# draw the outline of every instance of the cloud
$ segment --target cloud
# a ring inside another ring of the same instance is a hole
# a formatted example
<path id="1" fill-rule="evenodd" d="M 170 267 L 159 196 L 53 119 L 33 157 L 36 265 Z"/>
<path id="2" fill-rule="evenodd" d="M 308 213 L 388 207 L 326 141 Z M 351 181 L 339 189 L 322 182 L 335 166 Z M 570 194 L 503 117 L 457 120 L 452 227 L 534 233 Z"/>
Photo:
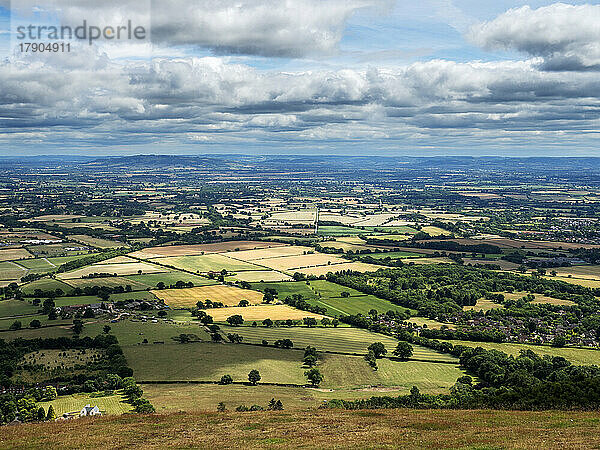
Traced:
<path id="1" fill-rule="evenodd" d="M 600 70 L 600 5 L 571 5 L 558 3 L 532 10 L 529 6 L 509 10 L 493 20 L 473 26 L 467 36 L 476 44 L 486 49 L 516 50 L 531 56 L 542 58 L 542 70 L 567 71 Z"/>

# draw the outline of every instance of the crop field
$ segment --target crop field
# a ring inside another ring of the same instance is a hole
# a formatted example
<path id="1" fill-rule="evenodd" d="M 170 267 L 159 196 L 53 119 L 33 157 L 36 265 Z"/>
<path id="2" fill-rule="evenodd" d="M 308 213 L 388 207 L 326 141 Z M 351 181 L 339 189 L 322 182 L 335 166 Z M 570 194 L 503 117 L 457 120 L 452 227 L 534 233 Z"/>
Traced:
<path id="1" fill-rule="evenodd" d="M 425 226 L 420 230 L 430 235 L 431 236 L 450 235 L 452 233 L 448 231 L 438 227 L 432 226 Z"/>
<path id="2" fill-rule="evenodd" d="M 284 298 L 295 294 L 299 294 L 306 298 L 317 298 L 315 293 L 306 282 L 289 281 L 290 282 L 257 282 L 251 284 L 252 289 L 258 290 L 264 292 L 265 288 L 270 288 L 277 291 L 279 300 L 283 300 Z"/>
<path id="3" fill-rule="evenodd" d="M 559 277 L 569 277 L 581 279 L 594 280 L 600 281 L 600 265 L 589 265 L 585 266 L 580 266 L 562 267 L 550 269 L 556 271 Z M 573 280 L 568 282 L 574 282 Z"/>
<path id="4" fill-rule="evenodd" d="M 298 269 L 297 271 L 306 275 L 313 275 L 318 276 L 325 275 L 330 272 L 334 272 L 350 270 L 354 271 L 363 272 L 377 271 L 381 266 L 359 262 L 349 262 L 347 263 L 336 264 L 321 266 L 313 267 L 302 269 Z"/>
<path id="5" fill-rule="evenodd" d="M 112 415 L 120 415 L 132 411 L 133 407 L 129 404 L 125 402 L 126 398 L 122 395 L 118 394 L 104 397 L 91 397 L 86 394 L 70 394 L 72 395 L 60 396 L 55 400 L 48 402 L 41 402 L 38 404 L 47 410 L 51 404 L 58 417 L 65 413 L 78 412 L 87 404 L 98 407 L 103 414 Z"/>
<path id="6" fill-rule="evenodd" d="M 297 351 L 238 344 L 229 344 L 201 343 L 137 346 L 124 346 L 123 350 L 129 364 L 133 368 L 136 379 L 141 381 L 161 381 L 190 380 L 218 381 L 222 375 L 229 374 L 236 381 L 248 381 L 247 374 L 253 369 L 259 370 L 263 382 L 301 384 L 305 383 L 302 365 L 302 353 Z"/>
<path id="7" fill-rule="evenodd" d="M 411 236 L 407 234 L 394 234 L 376 235 L 371 232 L 372 233 L 368 236 L 365 237 L 370 238 L 376 238 L 389 240 L 394 241 L 404 241 L 409 240 Z"/>
<path id="8" fill-rule="evenodd" d="M 547 276 L 543 278 L 554 280 L 567 282 L 568 283 L 580 285 L 585 287 L 596 288 L 600 288 L 600 280 L 587 279 L 570 277 L 566 276 L 563 277 L 559 276 Z"/>
<path id="9" fill-rule="evenodd" d="M 275 247 L 264 249 L 250 250 L 240 251 L 230 255 L 236 259 L 244 261 L 256 261 L 268 258 L 273 258 L 289 256 L 294 256 L 306 254 L 308 252 L 314 252 L 314 249 L 310 247 L 300 246 L 281 246 L 279 247 Z"/>
<path id="10" fill-rule="evenodd" d="M 29 258 L 33 258 L 33 255 L 27 250 L 23 248 L 16 248 L 12 249 L 0 249 L 0 262 L 15 260 L 19 260 Z"/>
<path id="11" fill-rule="evenodd" d="M 271 270 L 262 270 L 258 271 L 245 271 L 237 273 L 230 278 L 235 281 L 260 282 L 289 281 L 293 279 L 291 277 L 280 272 L 275 271 Z"/>
<path id="12" fill-rule="evenodd" d="M 45 258 L 37 258 L 35 259 L 30 259 L 19 261 L 19 265 L 31 270 L 32 271 L 37 272 L 49 271 L 57 267 L 56 265 L 50 262 Z"/>
<path id="13" fill-rule="evenodd" d="M 247 262 L 241 261 L 219 254 L 209 254 L 198 256 L 185 256 L 158 258 L 152 261 L 162 264 L 175 267 L 179 269 L 186 270 L 192 272 L 220 272 L 223 268 L 229 272 L 242 271 L 259 270 L 262 268 Z"/>
<path id="14" fill-rule="evenodd" d="M 102 264 L 87 266 L 70 272 L 58 274 L 57 277 L 64 280 L 79 278 L 95 273 L 108 273 L 117 275 L 128 275 L 139 274 L 140 272 L 153 273 L 165 272 L 168 270 L 159 266 L 147 263 L 135 262 L 137 263 L 111 264 Z"/>
<path id="15" fill-rule="evenodd" d="M 168 246 L 156 247 L 148 248 L 131 253 L 131 256 L 145 259 L 152 258 L 176 256 L 199 255 L 205 253 L 217 253 L 240 250 L 239 251 L 263 248 L 278 247 L 288 245 L 283 243 L 271 242 L 243 241 L 227 241 L 218 243 Z"/>
<path id="16" fill-rule="evenodd" d="M 343 263 L 347 261 L 336 256 L 317 253 L 312 254 L 261 259 L 258 263 L 263 266 L 269 267 L 275 270 L 290 271 L 303 268 L 333 264 Z"/>
<path id="17" fill-rule="evenodd" d="M 576 303 L 572 301 L 563 299 L 557 299 L 543 296 L 539 296 L 534 300 L 530 303 L 537 304 L 550 304 L 560 306 L 572 306 L 576 305 Z"/>
<path id="18" fill-rule="evenodd" d="M 114 241 L 100 238 L 93 237 L 85 235 L 72 235 L 68 237 L 74 241 L 102 249 L 110 248 L 114 248 L 129 247 L 126 243 L 118 241 Z"/>
<path id="19" fill-rule="evenodd" d="M 125 256 L 119 256 L 112 258 L 96 263 L 95 265 L 108 265 L 117 264 L 130 263 L 134 263 L 138 262 L 138 261 L 132 258 Z"/>
<path id="20" fill-rule="evenodd" d="M 354 236 L 362 234 L 372 234 L 372 231 L 368 230 L 364 230 L 359 228 L 355 228 L 347 226 L 328 226 L 324 225 L 317 228 L 317 234 L 321 236 Z"/>
<path id="21" fill-rule="evenodd" d="M 299 310 L 286 305 L 255 305 L 257 306 L 215 308 L 205 311 L 213 318 L 215 322 L 225 322 L 227 318 L 233 315 L 241 315 L 246 322 L 257 321 L 261 321 L 265 319 L 278 320 L 288 320 L 286 319 L 299 320 L 309 316 L 321 320 L 324 316 L 306 311 Z"/>
<path id="22" fill-rule="evenodd" d="M 29 271 L 13 262 L 5 261 L 7 262 L 0 262 L 0 279 L 6 280 L 10 280 L 17 279 L 25 275 Z"/>
<path id="23" fill-rule="evenodd" d="M 175 289 L 155 290 L 151 292 L 171 307 L 194 307 L 198 301 L 204 301 L 208 299 L 214 302 L 220 302 L 225 305 L 232 306 L 238 305 L 241 300 L 247 300 L 252 304 L 258 304 L 262 302 L 263 294 L 256 291 L 228 286 L 218 285 L 212 286 L 205 286 L 183 289 Z"/>
<path id="24" fill-rule="evenodd" d="M 481 347 L 485 349 L 495 349 L 509 354 L 516 355 L 522 350 L 531 350 L 539 355 L 560 356 L 577 365 L 600 365 L 600 350 L 594 349 L 565 347 L 558 348 L 547 346 L 524 344 L 475 342 L 467 341 L 452 340 L 448 341 L 454 345 L 463 345 L 473 347 Z"/>
<path id="25" fill-rule="evenodd" d="M 482 298 L 478 299 L 476 305 L 472 306 L 465 306 L 464 305 L 463 310 L 468 311 L 472 310 L 479 311 L 484 311 L 484 312 L 497 308 L 503 308 L 502 304 L 495 303 L 489 300 Z"/>
<path id="26" fill-rule="evenodd" d="M 40 289 L 44 291 L 60 289 L 65 293 L 69 293 L 73 290 L 71 286 L 59 280 L 48 278 L 43 278 L 26 284 L 21 287 L 21 290 L 28 295 L 33 294 L 36 289 Z"/>

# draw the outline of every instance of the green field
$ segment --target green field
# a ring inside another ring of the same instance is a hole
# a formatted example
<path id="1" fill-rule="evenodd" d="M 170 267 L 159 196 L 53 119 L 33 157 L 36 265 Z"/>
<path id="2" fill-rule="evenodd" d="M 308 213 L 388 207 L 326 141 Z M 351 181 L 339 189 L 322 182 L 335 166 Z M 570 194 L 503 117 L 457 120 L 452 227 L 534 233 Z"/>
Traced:
<path id="1" fill-rule="evenodd" d="M 74 394 L 57 397 L 55 400 L 48 402 L 41 402 L 38 404 L 46 410 L 52 405 L 57 416 L 59 416 L 65 413 L 78 412 L 87 404 L 98 407 L 103 414 L 117 415 L 129 412 L 133 409 L 131 405 L 125 402 L 126 398 L 122 395 L 118 394 L 104 397 L 93 398 L 86 394 Z"/>
<path id="2" fill-rule="evenodd" d="M 370 332 L 365 330 L 347 327 L 343 328 L 310 328 L 306 327 L 276 328 L 268 328 L 263 326 L 255 327 L 233 327 L 221 325 L 222 334 L 237 333 L 244 337 L 244 342 L 259 344 L 265 339 L 271 346 L 276 339 L 290 339 L 294 344 L 294 348 L 304 348 L 309 345 L 315 347 L 320 351 L 365 354 L 368 346 L 374 342 L 383 342 L 389 354 L 394 350 L 398 342 L 395 338 Z M 456 362 L 456 358 L 422 347 L 414 346 L 413 359 Z"/>
<path id="3" fill-rule="evenodd" d="M 258 369 L 264 382 L 300 384 L 306 383 L 302 367 L 302 353 L 297 351 L 245 345 L 204 343 L 170 344 L 144 346 L 124 346 L 123 349 L 129 365 L 133 368 L 136 379 L 144 381 L 171 380 L 208 380 L 217 381 L 225 374 L 230 374 L 235 381 L 246 381 L 249 370 Z"/>
<path id="4" fill-rule="evenodd" d="M 485 349 L 492 349 L 501 351 L 509 354 L 516 355 L 522 350 L 531 350 L 541 356 L 545 355 L 554 356 L 560 356 L 577 365 L 600 365 L 600 350 L 580 348 L 568 348 L 570 347 L 559 348 L 544 346 L 523 344 L 501 343 L 495 343 L 477 342 L 452 340 L 448 341 L 454 345 L 463 345 L 473 347 L 481 347 Z"/>
<path id="5" fill-rule="evenodd" d="M 28 283 L 21 287 L 21 289 L 24 293 L 28 295 L 32 295 L 36 289 L 40 289 L 44 291 L 51 290 L 62 289 L 66 294 L 72 292 L 73 288 L 65 283 L 61 281 L 49 278 L 44 278 Z"/>
<path id="6" fill-rule="evenodd" d="M 124 288 L 128 285 L 132 286 L 132 290 L 141 290 L 148 289 L 150 286 L 132 280 L 125 277 L 112 277 L 108 277 L 84 279 L 70 279 L 65 282 L 74 287 L 78 287 L 82 289 L 86 287 L 100 286 L 101 287 L 109 287 L 113 288 L 119 286 L 123 286 Z"/>
<path id="7" fill-rule="evenodd" d="M 6 261 L 7 262 L 0 262 L 0 280 L 11 280 L 18 279 L 22 277 L 27 274 L 27 270 L 20 267 L 14 263 Z"/>
<path id="8" fill-rule="evenodd" d="M 317 235 L 324 236 L 349 236 L 365 234 L 374 234 L 371 230 L 366 229 L 362 229 L 346 226 L 319 226 L 318 228 Z"/>
<path id="9" fill-rule="evenodd" d="M 155 288 L 158 282 L 162 282 L 168 285 L 174 284 L 178 281 L 193 282 L 195 286 L 200 286 L 216 284 L 215 281 L 203 277 L 183 272 L 169 272 L 152 274 L 132 275 L 126 276 L 121 278 L 128 280 L 132 280 L 145 286 L 151 288 Z"/>
<path id="10" fill-rule="evenodd" d="M 0 317 L 8 317 L 18 315 L 31 314 L 37 312 L 39 308 L 35 306 L 26 300 L 20 301 L 22 300 L 9 299 L 11 300 L 6 300 L 0 301 Z"/>
<path id="11" fill-rule="evenodd" d="M 263 292 L 265 288 L 275 289 L 278 293 L 278 297 L 282 300 L 286 297 L 295 294 L 300 294 L 307 299 L 316 299 L 316 293 L 304 282 L 300 282 L 291 281 L 287 282 L 257 282 L 251 283 L 251 289 Z"/>
<path id="12" fill-rule="evenodd" d="M 55 326 L 37 329 L 25 328 L 15 331 L 4 331 L 0 332 L 0 339 L 7 341 L 9 341 L 20 338 L 25 339 L 50 338 L 65 337 L 72 337 L 73 333 L 69 329 L 69 325 L 67 324 L 60 326 Z M 31 318 L 27 322 L 24 318 L 20 318 L 23 326 L 27 327 Z"/>
<path id="13" fill-rule="evenodd" d="M 210 337 L 203 328 L 196 324 L 173 324 L 160 322 L 156 323 L 148 322 L 133 322 L 129 320 L 125 320 L 114 323 L 102 321 L 86 324 L 83 331 L 82 336 L 87 336 L 94 337 L 103 333 L 103 326 L 108 324 L 111 328 L 110 333 L 116 336 L 120 344 L 131 346 L 139 344 L 146 338 L 152 347 L 153 341 L 162 341 L 166 343 L 174 342 L 171 338 L 183 333 L 197 335 L 200 339 L 208 341 Z M 155 311 L 146 312 L 148 316 L 154 315 Z M 146 346 L 138 347 L 143 351 L 150 347 Z M 164 347 L 161 343 L 154 346 Z"/>
<path id="14" fill-rule="evenodd" d="M 24 267 L 31 270 L 29 272 L 46 272 L 54 269 L 57 265 L 54 265 L 44 258 L 37 259 L 32 259 L 20 261 L 19 264 Z"/>
<path id="15" fill-rule="evenodd" d="M 59 319 L 50 321 L 47 315 L 39 314 L 35 314 L 30 316 L 17 317 L 8 319 L 0 319 L 0 330 L 8 330 L 11 325 L 16 321 L 20 321 L 22 325 L 22 328 L 28 328 L 31 321 L 35 319 L 39 320 L 43 326 L 48 325 L 71 325 L 73 320 L 63 320 Z"/>
<path id="16" fill-rule="evenodd" d="M 246 262 L 237 260 L 218 254 L 210 254 L 199 256 L 182 256 L 158 258 L 151 261 L 164 265 L 172 266 L 176 268 L 193 272 L 211 272 L 209 271 L 219 272 L 224 269 L 230 272 L 240 271 L 261 270 L 262 267 Z"/>

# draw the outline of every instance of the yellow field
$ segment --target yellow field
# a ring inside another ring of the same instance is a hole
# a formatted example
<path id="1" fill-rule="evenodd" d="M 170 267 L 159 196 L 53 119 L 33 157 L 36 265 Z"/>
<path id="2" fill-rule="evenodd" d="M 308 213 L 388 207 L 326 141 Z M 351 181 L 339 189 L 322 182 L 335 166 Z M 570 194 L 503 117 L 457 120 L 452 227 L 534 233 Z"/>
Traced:
<path id="1" fill-rule="evenodd" d="M 558 276 L 563 277 L 567 277 L 570 275 L 574 278 L 593 280 L 600 280 L 600 265 L 590 265 L 588 266 L 582 266 L 564 267 L 552 269 L 548 269 L 548 273 L 552 270 L 556 271 Z"/>
<path id="2" fill-rule="evenodd" d="M 57 278 L 64 279 L 70 279 L 79 278 L 94 273 L 107 273 L 121 275 L 131 275 L 138 274 L 140 270 L 144 273 L 154 273 L 167 272 L 167 269 L 152 264 L 135 262 L 137 263 L 113 264 L 100 264 L 84 267 L 71 272 L 61 274 L 57 275 Z"/>
<path id="3" fill-rule="evenodd" d="M 167 246 L 147 248 L 142 250 L 131 253 L 131 256 L 142 258 L 152 258 L 174 256 L 199 255 L 203 253 L 218 253 L 230 251 L 236 251 L 238 248 L 240 252 L 244 250 L 279 247 L 286 246 L 286 244 L 274 242 L 242 241 L 228 241 L 219 243 Z"/>
<path id="4" fill-rule="evenodd" d="M 325 266 L 329 264 L 337 264 L 346 262 L 347 260 L 331 255 L 316 253 L 317 254 L 312 254 L 263 259 L 258 262 L 264 266 L 269 267 L 275 270 L 291 271 L 296 269 L 307 268 L 315 266 Z"/>
<path id="5" fill-rule="evenodd" d="M 272 271 L 247 271 L 238 273 L 232 277 L 234 280 L 252 282 L 256 282 L 263 281 L 267 282 L 272 281 L 289 281 L 293 279 L 291 277 L 280 272 Z"/>
<path id="6" fill-rule="evenodd" d="M 299 310 L 286 305 L 257 305 L 259 306 L 237 307 L 216 308 L 205 311 L 217 322 L 224 322 L 229 317 L 233 315 L 241 315 L 245 321 L 260 321 L 268 318 L 272 320 L 285 320 L 289 319 L 298 320 L 308 317 L 312 317 L 319 320 L 325 316 L 305 311 Z"/>
<path id="7" fill-rule="evenodd" d="M 256 291 L 228 286 L 218 285 L 213 286 L 205 286 L 186 289 L 174 289 L 156 290 L 150 291 L 157 297 L 163 300 L 168 305 L 172 307 L 194 307 L 198 301 L 204 301 L 208 299 L 214 302 L 220 302 L 225 305 L 232 306 L 238 305 L 241 300 L 246 299 L 252 304 L 260 304 L 263 298 L 263 294 Z"/>
<path id="8" fill-rule="evenodd" d="M 411 317 L 408 321 L 408 322 L 415 323 L 420 326 L 427 325 L 427 328 L 438 329 L 445 325 L 450 329 L 454 329 L 456 327 L 452 324 L 448 324 L 439 322 L 431 319 L 420 317 Z"/>
<path id="9" fill-rule="evenodd" d="M 375 271 L 383 267 L 381 266 L 358 262 L 351 263 L 336 264 L 321 266 L 314 267 L 296 270 L 299 272 L 308 275 L 314 275 L 316 276 L 325 275 L 330 272 L 336 272 L 340 271 L 349 270 L 363 272 Z"/>
<path id="10" fill-rule="evenodd" d="M 576 304 L 571 301 L 567 300 L 557 299 L 549 297 L 539 294 L 532 294 L 535 296 L 535 300 L 530 303 L 537 304 L 551 304 L 555 305 L 572 306 Z M 502 293 L 506 299 L 516 300 L 525 296 L 529 293 L 525 292 L 515 292 L 513 293 Z"/>
<path id="11" fill-rule="evenodd" d="M 550 276 L 543 277 L 552 280 L 563 281 L 568 283 L 580 285 L 585 287 L 596 288 L 600 288 L 600 280 L 596 280 L 579 278 L 555 276 L 554 277 Z"/>
<path id="12" fill-rule="evenodd" d="M 114 264 L 133 263 L 137 263 L 138 261 L 132 258 L 130 258 L 126 256 L 118 256 L 113 258 L 112 258 L 96 263 L 96 265 Z"/>
<path id="13" fill-rule="evenodd" d="M 0 262 L 30 258 L 33 258 L 33 255 L 23 248 L 16 248 L 12 249 L 4 249 L 0 250 Z"/>
<path id="14" fill-rule="evenodd" d="M 230 256 L 243 261 L 254 261 L 269 258 L 275 258 L 280 257 L 302 255 L 306 252 L 315 250 L 311 248 L 302 246 L 283 246 L 281 247 L 277 247 L 262 249 L 240 251 L 230 255 Z"/>
<path id="15" fill-rule="evenodd" d="M 421 231 L 422 231 L 429 234 L 431 236 L 448 235 L 452 234 L 450 232 L 441 228 L 433 226 L 426 226 L 424 227 L 423 227 Z"/>

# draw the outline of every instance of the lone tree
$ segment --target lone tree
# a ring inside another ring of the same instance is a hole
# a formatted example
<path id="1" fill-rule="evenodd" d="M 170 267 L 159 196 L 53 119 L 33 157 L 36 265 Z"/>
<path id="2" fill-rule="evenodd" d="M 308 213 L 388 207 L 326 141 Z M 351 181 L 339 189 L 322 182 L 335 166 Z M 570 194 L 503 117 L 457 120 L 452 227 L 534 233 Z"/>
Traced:
<path id="1" fill-rule="evenodd" d="M 226 320 L 230 325 L 235 326 L 239 326 L 243 324 L 244 322 L 244 320 L 242 316 L 240 315 L 235 315 L 228 317 Z"/>
<path id="2" fill-rule="evenodd" d="M 30 327 L 33 328 L 40 328 L 41 326 L 41 322 L 37 319 L 33 319 L 29 324 Z"/>
<path id="3" fill-rule="evenodd" d="M 413 347 L 407 342 L 402 341 L 398 343 L 396 348 L 393 352 L 394 355 L 403 360 L 408 360 L 413 354 Z"/>
<path id="4" fill-rule="evenodd" d="M 84 326 L 82 321 L 78 319 L 74 319 L 72 329 L 75 334 L 78 335 L 83 331 L 83 328 Z"/>
<path id="5" fill-rule="evenodd" d="M 57 417 L 53 407 L 53 405 L 50 405 L 47 411 L 46 417 L 46 421 L 52 421 L 56 420 Z"/>
<path id="6" fill-rule="evenodd" d="M 111 327 L 108 325 L 104 325 L 103 327 L 103 331 L 106 335 L 107 334 L 111 331 Z"/>
<path id="7" fill-rule="evenodd" d="M 249 372 L 248 377 L 248 379 L 251 385 L 255 386 L 261 379 L 261 377 L 259 371 L 255 369 L 253 369 Z"/>
<path id="8" fill-rule="evenodd" d="M 305 370 L 305 375 L 308 379 L 312 386 L 317 386 L 322 382 L 324 378 L 319 369 L 315 367 L 314 367 L 306 371 Z"/>
<path id="9" fill-rule="evenodd" d="M 228 385 L 233 383 L 233 378 L 228 374 L 222 376 L 219 382 L 219 384 L 224 385 Z"/>
<path id="10" fill-rule="evenodd" d="M 272 327 L 273 325 L 273 321 L 271 319 L 267 318 L 262 321 L 262 324 L 267 327 Z"/>
<path id="11" fill-rule="evenodd" d="M 379 359 L 384 356 L 387 352 L 383 343 L 379 342 L 375 342 L 368 347 L 368 350 L 372 351 L 375 357 L 375 358 Z"/>
<path id="12" fill-rule="evenodd" d="M 249 301 L 244 299 L 242 299 L 238 304 L 239 307 L 245 307 L 249 306 Z"/>

